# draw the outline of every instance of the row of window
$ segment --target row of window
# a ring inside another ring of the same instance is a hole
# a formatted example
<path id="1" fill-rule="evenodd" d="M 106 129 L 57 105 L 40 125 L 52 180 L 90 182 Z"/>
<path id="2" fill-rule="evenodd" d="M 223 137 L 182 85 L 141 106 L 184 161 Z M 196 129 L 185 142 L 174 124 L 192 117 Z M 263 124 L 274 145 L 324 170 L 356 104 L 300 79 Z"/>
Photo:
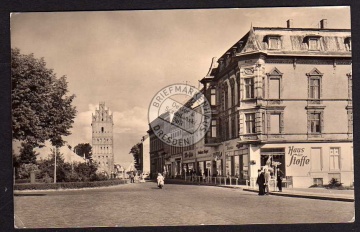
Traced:
<path id="1" fill-rule="evenodd" d="M 321 36 L 307 36 L 305 39 L 306 42 L 308 47 L 308 50 L 313 51 L 319 51 L 320 49 L 320 40 Z M 268 49 L 275 50 L 281 49 L 282 48 L 281 44 L 282 45 L 281 37 L 280 35 L 278 36 L 269 36 L 267 37 Z M 344 42 L 346 50 L 351 51 L 351 37 L 346 37 L 344 40 Z"/>
<path id="2" fill-rule="evenodd" d="M 108 158 L 108 156 L 98 156 L 98 158 Z"/>
<path id="3" fill-rule="evenodd" d="M 96 138 L 98 139 L 95 138 L 92 140 L 100 142 L 110 141 L 113 139 L 109 138 L 111 139 L 107 138 Z"/>
<path id="4" fill-rule="evenodd" d="M 219 128 L 216 120 L 212 120 L 210 134 L 207 136 L 214 137 L 220 136 L 225 140 L 237 138 L 239 134 L 239 126 L 238 119 L 234 117 L 230 117 L 231 125 L 227 119 L 224 124 L 221 124 L 221 119 L 219 119 L 220 123 Z M 283 118 L 283 112 L 268 113 L 267 115 L 268 117 L 267 119 L 265 113 L 262 114 L 262 131 L 265 132 L 266 131 L 270 134 L 279 134 L 283 132 L 284 125 L 282 124 Z M 323 111 L 309 111 L 307 115 L 308 115 L 308 133 L 314 133 L 314 134 L 323 132 Z M 245 113 L 245 133 L 250 134 L 257 133 L 256 124 L 256 113 Z M 349 119 L 349 132 L 352 132 L 352 114 L 350 111 L 348 121 Z M 220 131 L 219 135 L 217 132 L 218 128 Z M 266 120 L 268 122 L 265 124 Z M 267 124 L 267 128 L 265 127 Z M 223 127 L 223 134 L 222 132 Z"/>
<path id="5" fill-rule="evenodd" d="M 311 156 L 311 170 L 316 171 L 322 171 L 324 168 L 322 149 L 321 147 L 313 147 L 310 154 Z M 341 170 L 341 151 L 340 147 L 331 147 L 329 152 L 329 170 Z"/>
<path id="6" fill-rule="evenodd" d="M 322 95 L 322 80 L 323 74 L 316 67 L 309 73 L 307 73 L 308 79 L 308 98 L 311 99 L 320 100 Z M 276 68 L 274 68 L 273 71 L 268 74 L 268 92 L 267 99 L 281 99 L 282 79 L 283 74 Z M 243 99 L 255 99 L 255 92 L 254 77 L 244 78 L 244 92 Z M 225 86 L 221 96 L 222 108 L 224 110 L 229 108 L 228 96 L 229 96 L 228 90 L 227 86 Z M 234 85 L 231 85 L 230 91 L 231 97 L 231 106 L 235 106 L 237 102 L 235 98 L 235 90 Z M 352 79 L 351 74 L 348 74 L 348 96 L 350 100 L 352 97 Z M 216 89 L 212 88 L 210 91 L 210 99 L 211 105 L 216 105 Z M 263 80 L 263 94 L 265 98 L 265 80 Z M 240 92 L 236 93 L 239 97 Z"/>

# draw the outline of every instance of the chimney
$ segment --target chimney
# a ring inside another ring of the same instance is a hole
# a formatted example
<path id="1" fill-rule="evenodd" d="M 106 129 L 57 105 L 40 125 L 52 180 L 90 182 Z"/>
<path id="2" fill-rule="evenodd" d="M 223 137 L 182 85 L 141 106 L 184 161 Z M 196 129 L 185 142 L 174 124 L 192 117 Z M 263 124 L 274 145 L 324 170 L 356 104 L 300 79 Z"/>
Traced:
<path id="1" fill-rule="evenodd" d="M 293 21 L 294 20 L 290 19 L 286 21 L 287 23 L 287 28 L 293 28 Z"/>
<path id="2" fill-rule="evenodd" d="M 327 28 L 327 19 L 324 19 L 320 20 L 320 29 L 324 29 Z"/>

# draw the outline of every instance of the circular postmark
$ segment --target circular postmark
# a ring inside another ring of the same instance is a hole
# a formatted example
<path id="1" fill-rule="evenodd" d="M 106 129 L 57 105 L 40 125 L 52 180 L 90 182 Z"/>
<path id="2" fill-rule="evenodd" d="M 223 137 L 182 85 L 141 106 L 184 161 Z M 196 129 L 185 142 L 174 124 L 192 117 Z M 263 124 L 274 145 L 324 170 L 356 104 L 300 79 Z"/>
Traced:
<path id="1" fill-rule="evenodd" d="M 207 99 L 201 91 L 192 86 L 183 84 L 174 84 L 165 87 L 158 91 L 151 101 L 148 113 L 148 118 L 150 127 L 154 134 L 163 142 L 168 145 L 178 147 L 184 147 L 192 145 L 203 139 L 210 127 L 211 121 L 211 107 Z"/>

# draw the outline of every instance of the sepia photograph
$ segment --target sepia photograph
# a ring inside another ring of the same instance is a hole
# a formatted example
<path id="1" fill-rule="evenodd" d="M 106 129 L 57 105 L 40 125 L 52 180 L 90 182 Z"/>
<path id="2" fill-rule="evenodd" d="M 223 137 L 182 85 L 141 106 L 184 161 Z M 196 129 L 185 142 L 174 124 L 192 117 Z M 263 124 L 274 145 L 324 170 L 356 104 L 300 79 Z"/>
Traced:
<path id="1" fill-rule="evenodd" d="M 11 63 L 11 103 L 14 223 L 15 229 L 65 228 L 199 226 L 207 226 L 313 224 L 323 223 L 346 224 L 355 223 L 352 63 L 352 42 L 350 6 L 295 7 L 141 10 L 38 12 L 14 12 L 10 13 Z"/>

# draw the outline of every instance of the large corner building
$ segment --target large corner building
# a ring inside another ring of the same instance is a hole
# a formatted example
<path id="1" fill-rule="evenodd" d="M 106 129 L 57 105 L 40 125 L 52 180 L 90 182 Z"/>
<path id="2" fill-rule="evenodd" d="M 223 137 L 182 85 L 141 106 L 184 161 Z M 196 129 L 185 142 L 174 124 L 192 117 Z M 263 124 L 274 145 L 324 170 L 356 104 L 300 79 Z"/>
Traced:
<path id="1" fill-rule="evenodd" d="M 319 28 L 294 28 L 292 20 L 287 20 L 287 27 L 253 27 L 218 59 L 213 61 L 209 73 L 200 81 L 204 86 L 203 90 L 212 107 L 212 122 L 210 130 L 204 139 L 190 149 L 184 148 L 180 157 L 178 150 L 176 153 L 162 154 L 162 157 L 177 157 L 181 168 L 174 175 L 181 175 L 183 170 L 194 169 L 203 173 L 208 166 L 212 175 L 238 177 L 240 181 L 248 181 L 254 185 L 257 175 L 257 170 L 268 162 L 280 162 L 280 168 L 295 187 L 308 187 L 314 184 L 326 184 L 333 178 L 348 186 L 353 184 L 354 178 L 353 145 L 351 33 L 350 29 L 332 29 L 327 27 L 326 19 L 320 21 Z"/>

